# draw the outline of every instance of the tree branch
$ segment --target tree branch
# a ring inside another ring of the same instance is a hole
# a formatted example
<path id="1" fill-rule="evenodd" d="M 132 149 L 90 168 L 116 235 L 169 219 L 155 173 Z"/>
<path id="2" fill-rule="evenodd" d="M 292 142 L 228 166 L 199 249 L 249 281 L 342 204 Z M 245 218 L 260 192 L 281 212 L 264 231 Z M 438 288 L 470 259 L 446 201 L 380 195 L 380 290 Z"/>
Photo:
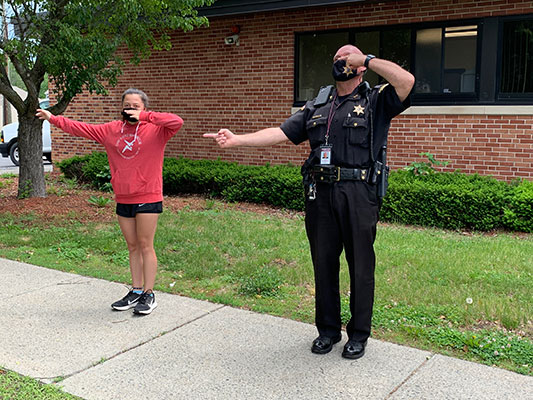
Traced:
<path id="1" fill-rule="evenodd" d="M 44 77 L 46 73 L 46 68 L 42 61 L 42 56 L 38 55 L 35 61 L 33 68 L 29 71 L 30 79 L 40 88 L 41 85 L 44 79 Z"/>
<path id="2" fill-rule="evenodd" d="M 22 80 L 25 85 L 28 92 L 28 96 L 31 96 L 37 98 L 39 94 L 39 90 L 31 79 L 30 74 L 27 68 L 23 64 L 16 56 L 17 55 L 9 52 L 7 53 L 9 58 Z"/>
<path id="3" fill-rule="evenodd" d="M 64 95 L 63 93 L 63 95 L 55 105 L 47 109 L 54 115 L 59 115 L 63 113 L 66 109 L 71 101 L 73 97 L 74 96 Z"/>
<path id="4" fill-rule="evenodd" d="M 4 68 L 0 68 L 0 91 L 5 98 L 14 106 L 17 112 L 21 113 L 25 109 L 25 105 L 23 100 L 13 88 L 10 82 L 6 72 Z"/>
<path id="5" fill-rule="evenodd" d="M 19 28 L 21 42 L 24 42 L 25 35 L 26 29 L 25 30 L 25 25 L 21 17 L 16 6 L 13 1 L 8 0 L 8 3 L 13 11 Z"/>

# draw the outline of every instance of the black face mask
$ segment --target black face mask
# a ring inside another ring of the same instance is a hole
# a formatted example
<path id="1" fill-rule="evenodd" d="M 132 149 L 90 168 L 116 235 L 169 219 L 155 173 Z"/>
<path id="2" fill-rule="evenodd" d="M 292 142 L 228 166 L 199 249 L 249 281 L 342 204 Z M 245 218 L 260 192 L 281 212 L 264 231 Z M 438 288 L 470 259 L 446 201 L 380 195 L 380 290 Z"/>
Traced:
<path id="1" fill-rule="evenodd" d="M 346 66 L 346 60 L 341 59 L 334 62 L 332 72 L 333 78 L 337 81 L 347 81 L 354 78 L 360 75 L 356 73 L 356 70 L 353 70 Z"/>
<path id="2" fill-rule="evenodd" d="M 136 110 L 133 108 L 124 108 L 121 113 L 122 115 L 124 120 L 131 122 L 136 122 L 139 120 L 131 116 L 127 113 L 126 114 L 125 110 Z"/>

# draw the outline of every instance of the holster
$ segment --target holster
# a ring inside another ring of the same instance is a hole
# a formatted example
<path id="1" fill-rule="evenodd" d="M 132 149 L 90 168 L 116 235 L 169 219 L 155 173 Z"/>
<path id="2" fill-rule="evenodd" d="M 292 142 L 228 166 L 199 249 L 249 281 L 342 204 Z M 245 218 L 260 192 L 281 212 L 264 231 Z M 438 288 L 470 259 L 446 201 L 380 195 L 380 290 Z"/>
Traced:
<path id="1" fill-rule="evenodd" d="M 383 198 L 387 192 L 388 184 L 389 171 L 389 167 L 385 165 L 379 161 L 375 161 L 373 170 L 372 179 L 373 183 L 377 184 L 377 194 L 379 198 Z"/>

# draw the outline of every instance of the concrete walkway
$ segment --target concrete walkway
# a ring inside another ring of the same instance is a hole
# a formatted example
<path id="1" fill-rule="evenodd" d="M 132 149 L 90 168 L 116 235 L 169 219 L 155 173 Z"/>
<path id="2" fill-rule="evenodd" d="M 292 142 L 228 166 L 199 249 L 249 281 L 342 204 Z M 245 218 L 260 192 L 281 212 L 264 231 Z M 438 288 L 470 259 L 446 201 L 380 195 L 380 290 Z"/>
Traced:
<path id="1" fill-rule="evenodd" d="M 533 399 L 533 377 L 524 376 L 507 371 L 376 340 L 370 340 L 364 358 L 352 361 L 340 357 L 345 339 L 326 355 L 316 355 L 310 352 L 310 344 L 317 334 L 314 326 L 289 320 L 163 293 L 156 293 L 159 306 L 150 316 L 136 317 L 130 312 L 111 311 L 110 304 L 128 291 L 124 285 L 0 259 L 0 275 L 4 292 L 4 311 L 0 315 L 0 366 L 48 382 L 56 380 L 65 391 L 87 399 L 253 399 L 496 399 Z"/>

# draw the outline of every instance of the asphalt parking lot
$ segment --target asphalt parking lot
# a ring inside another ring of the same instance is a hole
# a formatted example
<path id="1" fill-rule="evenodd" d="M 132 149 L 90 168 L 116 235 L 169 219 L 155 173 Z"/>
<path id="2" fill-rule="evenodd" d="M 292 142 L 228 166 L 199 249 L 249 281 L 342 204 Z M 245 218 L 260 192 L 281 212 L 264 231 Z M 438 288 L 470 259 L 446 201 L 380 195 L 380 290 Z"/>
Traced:
<path id="1" fill-rule="evenodd" d="M 9 157 L 3 158 L 5 157 L 0 157 L 0 174 L 13 173 L 19 174 L 18 173 L 19 171 L 19 167 L 15 166 L 12 162 Z M 53 165 L 51 162 L 45 161 L 44 160 L 44 164 L 45 172 L 49 172 L 53 170 Z"/>

